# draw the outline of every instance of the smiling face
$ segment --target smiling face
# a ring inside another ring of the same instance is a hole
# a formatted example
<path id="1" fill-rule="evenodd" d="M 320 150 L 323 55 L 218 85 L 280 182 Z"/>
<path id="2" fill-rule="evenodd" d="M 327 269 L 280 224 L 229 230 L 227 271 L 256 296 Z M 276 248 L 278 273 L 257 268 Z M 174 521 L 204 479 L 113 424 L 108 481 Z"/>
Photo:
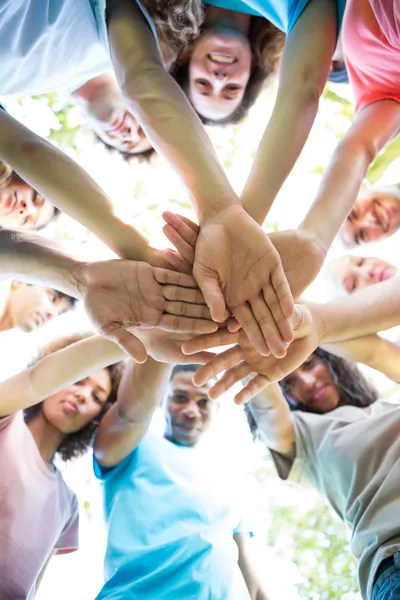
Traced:
<path id="1" fill-rule="evenodd" d="M 14 177 L 5 187 L 0 189 L 0 227 L 13 229 L 14 228 L 33 230 L 41 228 L 54 218 L 55 208 L 49 201 L 45 199 L 26 183 Z"/>
<path id="2" fill-rule="evenodd" d="M 208 428 L 217 411 L 218 403 L 209 400 L 207 395 L 210 385 L 205 385 L 198 388 L 194 386 L 192 381 L 193 373 L 181 371 L 175 374 L 169 385 L 170 389 L 165 408 L 166 424 L 165 437 L 176 444 L 190 447 L 196 444 Z"/>
<path id="3" fill-rule="evenodd" d="M 389 186 L 380 190 L 373 188 L 368 188 L 362 189 L 352 210 L 348 216 L 342 230 L 344 241 L 348 241 L 350 245 L 356 245 L 370 242 L 386 238 L 394 234 L 400 227 L 400 189 L 396 186 Z"/>
<path id="4" fill-rule="evenodd" d="M 103 369 L 74 384 L 67 387 L 44 400 L 42 407 L 42 413 L 46 420 L 54 426 L 61 433 L 67 435 L 79 431 L 96 418 L 102 410 L 110 394 L 112 385 L 110 375 L 106 369 Z"/>
<path id="5" fill-rule="evenodd" d="M 195 44 L 189 63 L 189 97 L 197 112 L 207 119 L 220 120 L 228 117 L 237 109 L 241 102 L 250 76 L 252 55 L 249 40 L 243 32 L 232 24 L 214 23 L 208 27 Z"/>
<path id="6" fill-rule="evenodd" d="M 27 332 L 29 332 L 41 326 L 49 320 L 63 313 L 71 307 L 71 298 L 59 293 L 52 289 L 20 282 L 13 282 L 8 299 L 8 306 L 9 312 L 13 326 Z"/>
<path id="7" fill-rule="evenodd" d="M 143 131 L 134 116 L 130 113 L 125 104 L 115 78 L 108 74 L 97 77 L 91 80 L 74 93 L 86 114 L 88 124 L 102 141 L 120 151 L 129 154 L 139 154 L 152 148 Z"/>
<path id="8" fill-rule="evenodd" d="M 358 290 L 391 278 L 396 275 L 397 268 L 393 265 L 376 257 L 361 257 L 348 255 L 340 258 L 332 264 L 330 268 L 331 274 L 335 282 L 342 286 L 347 293 L 350 294 Z"/>
<path id="9" fill-rule="evenodd" d="M 312 412 L 323 414 L 329 412 L 342 405 L 340 395 L 329 370 L 325 364 L 316 354 L 312 354 L 302 365 L 291 374 L 283 380 L 284 384 L 285 390 L 290 397 L 298 403 L 302 405 Z"/>

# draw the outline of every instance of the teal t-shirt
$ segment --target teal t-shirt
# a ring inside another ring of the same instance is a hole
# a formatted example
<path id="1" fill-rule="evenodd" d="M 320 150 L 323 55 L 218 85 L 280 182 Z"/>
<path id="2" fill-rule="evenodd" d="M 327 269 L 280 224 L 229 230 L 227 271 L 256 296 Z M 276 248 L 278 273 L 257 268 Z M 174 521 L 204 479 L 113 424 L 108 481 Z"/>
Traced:
<path id="1" fill-rule="evenodd" d="M 119 465 L 112 469 L 102 469 L 95 460 L 94 467 L 96 475 L 103 480 L 105 513 L 108 529 L 108 540 L 105 561 L 105 573 L 106 583 L 96 599 L 131 600 L 249 600 L 249 595 L 238 565 L 238 550 L 232 535 L 240 530 L 240 511 L 231 507 L 236 504 L 236 498 L 214 467 L 207 462 L 198 450 L 175 445 L 167 440 L 149 432 L 134 451 Z"/>
<path id="2" fill-rule="evenodd" d="M 210 0 L 206 0 L 205 3 L 211 5 L 230 10 L 254 15 L 266 18 L 279 29 L 287 34 L 289 33 L 297 21 L 299 17 L 307 5 L 310 0 Z M 338 31 L 340 31 L 346 0 L 336 0 L 338 19 Z"/>

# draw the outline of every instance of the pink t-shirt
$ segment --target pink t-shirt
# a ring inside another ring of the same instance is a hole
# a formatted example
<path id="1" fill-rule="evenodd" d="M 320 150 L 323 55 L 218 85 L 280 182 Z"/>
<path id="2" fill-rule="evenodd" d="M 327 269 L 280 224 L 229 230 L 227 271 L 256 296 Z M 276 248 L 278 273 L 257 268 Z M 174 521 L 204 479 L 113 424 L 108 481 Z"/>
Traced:
<path id="1" fill-rule="evenodd" d="M 342 36 L 343 50 L 347 69 L 355 98 L 355 110 L 358 111 L 369 104 L 381 99 L 392 99 L 400 102 L 400 3 L 396 0 L 348 0 L 343 21 Z"/>
<path id="2" fill-rule="evenodd" d="M 78 505 L 76 496 L 64 481 L 59 471 L 52 472 L 43 461 L 35 442 L 23 419 L 23 414 L 20 412 L 14 415 L 0 419 L 0 600 L 30 600 L 34 597 L 37 578 L 53 550 L 60 553 L 76 550 L 78 546 Z"/>

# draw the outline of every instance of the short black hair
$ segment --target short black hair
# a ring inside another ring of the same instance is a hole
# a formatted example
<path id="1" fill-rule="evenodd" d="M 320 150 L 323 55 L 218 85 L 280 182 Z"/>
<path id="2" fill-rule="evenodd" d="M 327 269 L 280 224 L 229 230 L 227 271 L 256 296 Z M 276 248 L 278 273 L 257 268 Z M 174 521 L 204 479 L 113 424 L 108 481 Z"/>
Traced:
<path id="1" fill-rule="evenodd" d="M 175 375 L 181 372 L 187 372 L 194 373 L 203 365 L 197 364 L 176 364 L 173 368 L 170 379 L 170 381 L 172 381 Z"/>

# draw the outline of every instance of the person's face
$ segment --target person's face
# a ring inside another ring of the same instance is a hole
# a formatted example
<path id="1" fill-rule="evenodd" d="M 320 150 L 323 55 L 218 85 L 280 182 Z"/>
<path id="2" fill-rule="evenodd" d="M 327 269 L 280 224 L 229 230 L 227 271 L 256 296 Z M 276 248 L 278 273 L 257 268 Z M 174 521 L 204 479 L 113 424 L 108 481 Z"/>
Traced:
<path id="1" fill-rule="evenodd" d="M 331 375 L 325 363 L 316 355 L 312 354 L 304 363 L 284 380 L 288 394 L 290 395 L 292 399 L 308 408 L 312 412 L 323 414 L 331 411 L 341 405 L 339 392 L 334 383 Z"/>
<path id="2" fill-rule="evenodd" d="M 12 229 L 37 229 L 48 223 L 54 215 L 54 206 L 42 196 L 34 191 L 32 187 L 25 183 L 21 182 L 11 182 L 7 187 L 0 189 L 0 227 Z"/>
<path id="3" fill-rule="evenodd" d="M 122 96 L 116 83 L 110 77 L 104 85 L 98 88 L 98 93 L 93 94 L 89 103 L 85 105 L 86 114 L 89 125 L 100 138 L 107 144 L 124 153 L 137 154 L 148 150 L 152 148 L 143 131 L 133 115 L 129 112 L 124 103 Z"/>
<path id="4" fill-rule="evenodd" d="M 400 198 L 394 195 L 392 196 L 388 193 L 377 192 L 372 189 L 366 189 L 361 191 L 359 196 L 352 210 L 349 214 L 344 225 L 345 232 L 355 244 L 360 244 L 374 241 L 389 237 L 395 233 L 400 227 Z"/>
<path id="5" fill-rule="evenodd" d="M 66 435 L 79 431 L 99 415 L 105 404 L 110 394 L 112 385 L 109 373 L 106 369 L 102 369 L 88 377 L 78 382 L 67 387 L 44 400 L 42 407 L 42 413 L 48 422 L 50 422 L 57 430 Z"/>
<path id="6" fill-rule="evenodd" d="M 207 119 L 220 120 L 232 114 L 241 103 L 251 72 L 251 49 L 247 37 L 237 28 L 218 24 L 214 24 L 207 29 L 195 44 L 189 63 L 189 97 L 197 112 Z"/>
<path id="7" fill-rule="evenodd" d="M 166 403 L 166 430 L 165 434 L 167 438 L 179 445 L 186 446 L 194 446 L 208 428 L 217 410 L 217 403 L 210 401 L 207 395 L 209 388 L 208 384 L 198 388 L 193 385 L 192 380 L 193 373 L 187 372 L 181 372 L 176 374 L 170 384 L 170 388 Z"/>
<path id="8" fill-rule="evenodd" d="M 342 284 L 346 292 L 350 294 L 358 290 L 391 278 L 395 275 L 397 270 L 395 266 L 385 261 L 375 257 L 367 257 L 345 256 L 342 277 Z"/>
<path id="9" fill-rule="evenodd" d="M 14 282 L 10 291 L 9 304 L 10 315 L 14 326 L 26 332 L 29 332 L 41 326 L 47 321 L 64 312 L 70 308 L 70 301 L 64 296 L 59 297 L 57 293 L 52 289 L 18 282 Z"/>

